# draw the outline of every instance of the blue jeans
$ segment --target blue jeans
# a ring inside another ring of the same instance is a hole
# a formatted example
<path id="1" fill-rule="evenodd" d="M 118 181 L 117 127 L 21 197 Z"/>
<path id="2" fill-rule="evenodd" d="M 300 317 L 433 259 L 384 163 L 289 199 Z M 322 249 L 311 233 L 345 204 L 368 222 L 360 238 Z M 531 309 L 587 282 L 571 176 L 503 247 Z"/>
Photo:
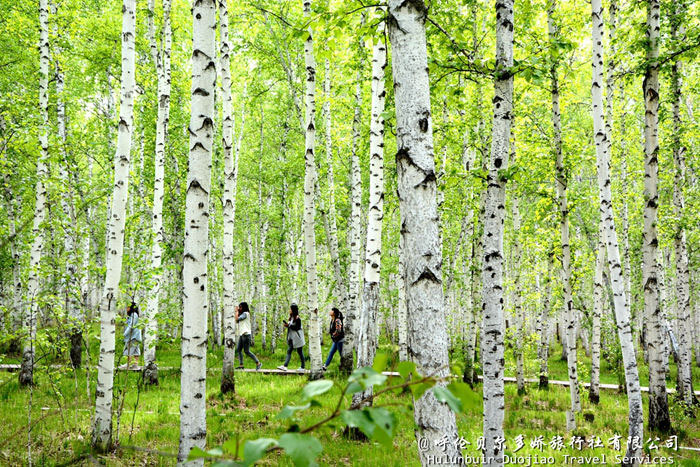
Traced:
<path id="1" fill-rule="evenodd" d="M 342 355 L 343 343 L 342 339 L 341 341 L 337 342 L 333 342 L 328 356 L 326 361 L 324 365 L 326 367 L 328 367 L 333 358 L 336 351 L 340 354 Z"/>

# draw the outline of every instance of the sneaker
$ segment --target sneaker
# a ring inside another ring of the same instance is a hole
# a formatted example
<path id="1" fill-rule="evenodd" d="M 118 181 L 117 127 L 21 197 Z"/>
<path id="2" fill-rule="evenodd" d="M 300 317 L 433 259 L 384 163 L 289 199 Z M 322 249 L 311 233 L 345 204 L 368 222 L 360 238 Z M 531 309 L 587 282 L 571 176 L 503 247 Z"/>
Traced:
<path id="1" fill-rule="evenodd" d="M 241 370 L 244 369 L 244 366 L 237 366 L 236 368 L 237 370 Z"/>
<path id="2" fill-rule="evenodd" d="M 287 367 L 283 365 L 281 365 L 276 368 L 283 371 L 287 371 Z"/>
<path id="3" fill-rule="evenodd" d="M 322 371 L 325 371 L 323 372 L 327 371 L 327 368 L 324 364 L 322 367 Z"/>
<path id="4" fill-rule="evenodd" d="M 256 371 L 261 369 L 262 367 L 262 363 L 258 361 L 256 365 Z"/>

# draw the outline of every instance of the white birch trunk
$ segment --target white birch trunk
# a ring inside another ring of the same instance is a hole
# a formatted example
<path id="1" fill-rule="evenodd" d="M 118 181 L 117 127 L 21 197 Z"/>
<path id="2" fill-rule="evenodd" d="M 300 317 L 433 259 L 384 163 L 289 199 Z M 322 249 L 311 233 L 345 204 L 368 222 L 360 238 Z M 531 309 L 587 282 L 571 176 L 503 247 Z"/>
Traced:
<path id="1" fill-rule="evenodd" d="M 600 373 L 601 321 L 603 312 L 604 296 L 603 276 L 605 257 L 605 253 L 604 232 L 602 223 L 599 219 L 598 240 L 596 251 L 596 257 L 593 288 L 594 298 L 592 322 L 591 357 L 591 378 L 589 392 L 589 400 L 594 404 L 598 404 L 600 397 Z"/>
<path id="2" fill-rule="evenodd" d="M 592 109 L 596 149 L 601 222 L 603 223 L 604 235 L 612 288 L 615 315 L 620 343 L 622 351 L 628 401 L 628 410 L 629 436 L 643 438 L 643 410 L 638 371 L 631 330 L 630 313 L 625 293 L 618 241 L 616 233 L 612 203 L 610 172 L 610 159 L 604 122 L 602 89 L 603 63 L 602 36 L 603 24 L 601 0 L 592 0 L 592 38 L 593 50 Z M 630 444 L 626 453 L 627 457 L 638 456 L 641 450 L 632 449 Z"/>
<path id="3" fill-rule="evenodd" d="M 40 34 L 39 45 L 39 104 L 42 121 L 39 133 L 39 141 L 41 153 L 37 161 L 35 190 L 36 198 L 32 231 L 33 240 L 30 252 L 29 272 L 27 282 L 27 297 L 22 325 L 23 329 L 22 358 L 19 380 L 20 386 L 33 384 L 33 369 L 35 356 L 34 343 L 36 336 L 36 318 L 39 311 L 39 296 L 40 283 L 39 276 L 42 252 L 44 245 L 44 224 L 47 208 L 47 192 L 45 183 L 48 179 L 48 127 L 49 123 L 48 108 L 49 58 L 48 4 L 47 0 L 40 0 L 39 5 Z"/>
<path id="4" fill-rule="evenodd" d="M 679 389 L 683 400 L 689 409 L 694 405 L 695 401 L 692 378 L 692 325 L 688 327 L 687 323 L 692 323 L 690 296 L 690 281 L 688 251 L 684 224 L 685 206 L 684 187 L 686 186 L 685 151 L 681 138 L 683 130 L 681 117 L 682 93 L 682 63 L 679 59 L 672 65 L 671 88 L 673 103 L 673 124 L 672 141 L 675 169 L 673 196 L 675 216 L 678 222 L 674 235 L 677 294 L 677 319 L 680 324 L 678 328 L 678 342 L 680 352 L 678 366 Z M 681 16 L 684 12 L 684 2 L 674 2 L 674 13 L 672 21 L 672 36 L 677 40 L 686 38 Z"/>
<path id="5" fill-rule="evenodd" d="M 448 343 L 445 320 L 442 284 L 442 255 L 439 231 L 439 216 L 437 206 L 437 188 L 433 150 L 433 131 L 430 113 L 430 95 L 425 28 L 427 8 L 422 0 L 389 0 L 389 33 L 393 54 L 393 72 L 396 112 L 398 194 L 402 221 L 401 232 L 404 241 L 409 355 L 421 373 L 442 378 L 449 376 Z M 462 455 L 455 443 L 458 436 L 454 413 L 444 404 L 437 401 L 432 391 L 428 391 L 414 402 L 415 435 L 427 439 L 427 449 L 418 451 L 421 462 L 426 465 L 431 456 L 447 455 L 456 462 L 462 461 Z M 437 445 L 437 439 L 448 439 L 444 450 Z"/>
<path id="6" fill-rule="evenodd" d="M 181 417 L 178 462 L 184 465 L 190 450 L 195 446 L 204 449 L 206 442 L 206 371 L 208 300 L 207 288 L 209 211 L 209 197 L 211 185 L 211 167 L 214 126 L 214 99 L 217 74 L 215 60 L 216 5 L 214 0 L 198 0 L 193 7 L 193 38 L 191 104 L 191 117 L 189 125 L 189 166 L 187 179 L 183 276 L 183 307 L 181 392 L 180 409 Z M 191 465 L 203 465 L 202 459 L 186 464 Z"/>
<path id="7" fill-rule="evenodd" d="M 243 95 L 241 114 L 235 151 L 233 150 L 234 128 L 234 120 L 231 93 L 230 52 L 230 45 L 228 33 L 228 19 L 227 0 L 219 0 L 220 48 L 221 58 L 222 94 L 222 144 L 224 152 L 224 190 L 223 209 L 224 223 L 223 246 L 223 321 L 224 353 L 223 357 L 221 389 L 222 393 L 235 392 L 235 356 L 236 334 L 235 309 L 234 244 L 238 166 L 245 121 L 245 90 Z"/>
<path id="8" fill-rule="evenodd" d="M 157 51 L 153 29 L 153 0 L 148 3 L 150 8 L 149 23 L 151 49 L 156 48 L 154 60 L 158 77 L 158 111 L 157 115 L 154 166 L 154 182 L 152 216 L 152 228 L 153 242 L 151 252 L 152 285 L 148 297 L 144 338 L 144 381 L 148 384 L 158 384 L 158 370 L 156 360 L 157 324 L 157 318 L 159 311 L 160 291 L 163 285 L 162 280 L 162 246 L 164 242 L 163 217 L 164 181 L 165 171 L 165 147 L 167 138 L 169 119 L 170 95 L 170 57 L 172 41 L 172 37 L 170 20 L 171 0 L 163 0 L 163 48 L 161 56 Z"/>
<path id="9" fill-rule="evenodd" d="M 566 338 L 564 343 L 567 347 L 567 361 L 571 402 L 570 417 L 573 421 L 573 426 L 567 426 L 568 431 L 575 429 L 575 414 L 581 410 L 580 397 L 578 385 L 577 358 L 577 342 L 575 328 L 575 312 L 573 304 L 571 281 L 571 256 L 569 234 L 569 213 L 567 199 L 567 173 L 564 166 L 561 137 L 560 112 L 559 105 L 558 62 L 554 59 L 550 70 L 551 76 L 551 88 L 552 120 L 554 131 L 554 139 L 553 143 L 556 163 L 557 194 L 560 217 L 560 230 L 562 253 L 562 280 L 564 305 L 566 316 Z M 559 37 L 558 27 L 553 16 L 556 8 L 556 0 L 551 0 L 548 6 L 548 33 L 550 42 L 555 42 Z"/>
<path id="10" fill-rule="evenodd" d="M 551 304 L 551 286 L 552 278 L 551 274 L 553 258 L 550 254 L 547 260 L 547 268 L 545 280 L 545 288 L 542 299 L 541 312 L 538 320 L 537 333 L 540 337 L 538 352 L 538 357 L 540 362 L 539 379 L 539 388 L 544 389 L 548 388 L 549 378 L 548 369 L 549 347 L 550 316 Z M 537 288 L 539 290 L 539 284 Z"/>
<path id="11" fill-rule="evenodd" d="M 658 0 L 647 0 L 647 38 L 649 42 L 647 53 L 647 62 L 643 87 L 645 103 L 645 122 L 644 135 L 645 139 L 644 220 L 642 252 L 643 268 L 644 312 L 648 333 L 649 377 L 649 428 L 665 432 L 670 428 L 670 418 L 665 383 L 667 367 L 663 360 L 663 347 L 665 333 L 663 329 L 659 301 L 659 290 L 657 272 L 657 252 L 658 242 L 657 233 L 658 187 L 658 113 L 659 101 L 658 60 L 659 48 L 660 8 Z"/>
<path id="12" fill-rule="evenodd" d="M 364 286 L 361 313 L 357 329 L 357 368 L 372 366 L 378 343 L 378 316 L 381 268 L 382 226 L 384 211 L 383 205 L 384 195 L 384 133 L 385 85 L 385 69 L 387 65 L 386 45 L 384 43 L 384 23 L 381 22 L 374 40 L 372 63 L 370 144 L 369 208 L 367 214 L 367 237 L 365 251 Z M 362 406 L 361 401 L 372 394 L 372 386 L 353 395 L 353 406 L 357 407 Z"/>
<path id="13" fill-rule="evenodd" d="M 122 267 L 126 213 L 129 183 L 129 173 L 133 126 L 133 109 L 136 90 L 135 79 L 135 18 L 136 0 L 124 0 L 122 12 L 122 31 L 121 54 L 122 64 L 120 105 L 117 144 L 114 162 L 114 183 L 108 228 L 108 234 L 105 257 L 106 269 L 103 292 L 100 302 L 100 350 L 96 390 L 96 405 L 92 438 L 93 447 L 100 451 L 108 451 L 112 444 L 112 409 L 115 349 L 115 324 L 116 312 L 119 296 L 119 286 Z"/>
<path id="14" fill-rule="evenodd" d="M 351 197 L 351 210 L 349 222 L 348 242 L 350 251 L 350 262 L 348 274 L 348 303 L 344 321 L 345 331 L 345 343 L 341 357 L 341 369 L 349 373 L 353 367 L 354 352 L 357 348 L 355 325 L 360 307 L 360 276 L 362 244 L 361 240 L 362 222 L 362 181 L 359 157 L 359 145 L 362 103 L 362 70 L 364 66 L 364 39 L 359 39 L 358 44 L 358 50 L 359 56 L 356 80 L 354 117 L 352 127 L 352 149 L 350 171 Z M 363 14 L 361 24 L 364 24 L 365 17 Z"/>
<path id="15" fill-rule="evenodd" d="M 500 177 L 499 171 L 507 169 L 510 150 L 513 92 L 513 78 L 510 72 L 513 65 L 513 31 L 514 27 L 513 0 L 498 0 L 496 4 L 496 71 L 494 86 L 491 158 L 488 169 L 484 219 L 483 284 L 483 319 L 482 350 L 484 422 L 483 426 L 485 465 L 502 466 L 504 461 L 504 451 L 496 441 L 504 436 L 503 426 L 504 414 L 504 314 L 503 269 L 504 253 L 503 248 L 506 180 Z"/>
<path id="16" fill-rule="evenodd" d="M 398 290 L 398 302 L 397 319 L 398 335 L 399 357 L 400 361 L 408 361 L 408 350 L 407 335 L 408 331 L 406 293 L 405 274 L 404 243 L 403 236 L 400 236 L 399 245 L 399 259 L 397 284 Z"/>
<path id="17" fill-rule="evenodd" d="M 327 224 L 329 250 L 333 267 L 335 283 L 334 290 L 337 294 L 341 309 L 346 313 L 348 305 L 348 287 L 343 273 L 339 256 L 339 243 L 338 239 L 337 226 L 335 202 L 335 186 L 332 129 L 331 98 L 331 72 L 330 61 L 326 58 L 325 65 L 324 94 L 325 98 L 323 109 L 325 121 L 325 148 L 327 164 L 328 203 Z"/>
<path id="18" fill-rule="evenodd" d="M 305 116 L 305 169 L 304 192 L 304 239 L 306 266 L 307 294 L 307 300 L 309 312 L 309 352 L 311 365 L 309 378 L 313 380 L 322 377 L 321 364 L 321 331 L 318 312 L 318 299 L 316 263 L 315 218 L 315 186 L 317 178 L 315 156 L 315 81 L 316 67 L 314 53 L 313 31 L 310 27 L 304 47 L 305 64 L 307 72 L 306 81 Z M 304 14 L 307 19 L 311 14 L 311 0 L 303 0 Z"/>

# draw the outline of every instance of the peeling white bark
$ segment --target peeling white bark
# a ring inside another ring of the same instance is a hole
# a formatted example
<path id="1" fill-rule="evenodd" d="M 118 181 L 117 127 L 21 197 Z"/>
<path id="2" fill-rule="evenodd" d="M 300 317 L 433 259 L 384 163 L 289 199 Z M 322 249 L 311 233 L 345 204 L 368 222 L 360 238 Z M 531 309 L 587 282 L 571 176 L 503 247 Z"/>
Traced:
<path id="1" fill-rule="evenodd" d="M 314 47 L 313 32 L 310 27 L 304 47 L 304 51 L 306 70 L 305 127 L 305 169 L 304 192 L 304 248 L 306 263 L 307 299 L 309 314 L 309 333 L 310 379 L 317 379 L 322 376 L 321 333 L 318 311 L 318 299 L 316 261 L 315 222 L 315 187 L 317 178 L 315 156 L 315 87 L 316 64 L 314 56 Z M 303 0 L 304 14 L 307 19 L 311 14 L 311 0 Z"/>
<path id="2" fill-rule="evenodd" d="M 211 167 L 214 126 L 216 71 L 215 59 L 216 5 L 214 0 L 198 0 L 193 7 L 193 38 L 191 104 L 191 116 L 189 126 L 189 165 L 187 177 L 183 279 L 182 367 L 181 376 L 179 464 L 183 465 L 191 449 L 195 446 L 204 449 L 206 442 L 206 378 L 208 299 L 208 261 L 209 199 L 211 184 Z M 186 465 L 203 465 L 201 458 Z"/>
<path id="3" fill-rule="evenodd" d="M 436 180 L 430 107 L 430 95 L 425 28 L 427 8 L 422 0 L 390 0 L 388 24 L 393 56 L 393 73 L 396 113 L 398 192 L 402 222 L 401 233 L 404 241 L 408 328 L 408 344 L 409 356 L 421 373 L 444 377 L 449 375 L 448 344 L 445 320 L 442 284 L 442 253 L 440 243 Z M 414 402 L 415 436 L 427 439 L 427 449 L 418 451 L 421 461 L 425 465 L 432 456 L 448 455 L 457 462 L 463 459 L 455 442 L 458 436 L 454 413 L 445 405 L 436 400 L 431 390 Z M 444 450 L 437 445 L 436 440 L 448 439 Z"/>
<path id="4" fill-rule="evenodd" d="M 357 368 L 372 366 L 378 343 L 378 329 L 379 287 L 381 271 L 382 225 L 384 213 L 384 138 L 385 80 L 385 69 L 387 65 L 386 45 L 384 43 L 384 22 L 378 28 L 377 34 L 374 38 L 372 65 L 370 144 L 369 208 L 367 212 L 367 235 L 365 251 L 364 286 L 361 313 L 357 329 Z M 353 395 L 353 406 L 358 407 L 361 401 L 372 394 L 372 386 Z"/>
<path id="5" fill-rule="evenodd" d="M 638 371 L 631 329 L 629 303 L 626 299 L 618 241 L 616 232 L 612 202 L 610 174 L 610 159 L 604 122 L 602 89 L 603 65 L 603 56 L 602 35 L 603 25 L 601 0 L 592 0 L 592 38 L 593 50 L 592 109 L 597 160 L 598 181 L 600 204 L 600 220 L 603 224 L 605 242 L 613 296 L 615 315 L 620 343 L 622 351 L 628 401 L 629 436 L 643 438 L 643 410 Z M 638 456 L 642 451 L 631 449 L 631 444 L 626 454 L 629 457 Z"/>
<path id="6" fill-rule="evenodd" d="M 114 183 L 108 227 L 108 235 L 106 247 L 106 269 L 103 292 L 100 302 L 100 350 L 96 390 L 96 405 L 92 439 L 93 448 L 102 451 L 108 451 L 112 444 L 112 409 L 115 347 L 115 323 L 117 303 L 119 298 L 119 286 L 122 267 L 127 200 L 128 196 L 130 157 L 132 141 L 134 100 L 136 91 L 135 78 L 135 22 L 136 0 L 124 0 L 122 12 L 122 30 L 121 57 L 122 61 L 120 103 L 117 143 L 114 162 Z"/>

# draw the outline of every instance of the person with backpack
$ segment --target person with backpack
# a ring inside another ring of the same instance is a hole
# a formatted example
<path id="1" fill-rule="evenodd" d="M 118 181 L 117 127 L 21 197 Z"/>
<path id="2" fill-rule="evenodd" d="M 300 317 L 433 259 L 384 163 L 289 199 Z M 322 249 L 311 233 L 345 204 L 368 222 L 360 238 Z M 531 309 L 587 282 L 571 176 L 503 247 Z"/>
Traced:
<path id="1" fill-rule="evenodd" d="M 137 327 L 139 315 L 139 309 L 133 300 L 127 309 L 127 316 L 126 327 L 123 334 L 124 338 L 124 345 L 123 356 L 127 357 L 127 363 L 121 367 L 124 368 L 137 368 L 139 363 L 139 358 L 141 354 L 140 344 L 142 341 L 142 336 L 141 329 Z"/>
<path id="2" fill-rule="evenodd" d="M 251 320 L 252 320 L 247 302 L 241 302 L 237 308 L 236 306 L 236 317 L 238 341 L 236 351 L 239 361 L 239 366 L 235 369 L 243 369 L 243 352 L 255 361 L 256 365 L 256 370 L 261 370 L 262 364 L 256 356 L 250 351 L 251 341 Z"/>
<path id="3" fill-rule="evenodd" d="M 322 368 L 323 371 L 326 371 L 337 351 L 341 356 L 344 342 L 344 325 L 343 321 L 344 319 L 343 315 L 338 308 L 333 307 L 330 313 L 330 317 L 331 319 L 329 329 L 329 333 L 333 343 L 325 363 Z"/>
<path id="4" fill-rule="evenodd" d="M 305 358 L 303 350 L 305 343 L 301 319 L 299 315 L 298 306 L 294 303 L 290 304 L 289 317 L 289 322 L 285 321 L 282 323 L 287 329 L 287 341 L 288 347 L 284 364 L 277 368 L 283 371 L 287 371 L 287 366 L 291 359 L 292 352 L 296 349 L 301 361 L 301 369 L 305 369 Z"/>

